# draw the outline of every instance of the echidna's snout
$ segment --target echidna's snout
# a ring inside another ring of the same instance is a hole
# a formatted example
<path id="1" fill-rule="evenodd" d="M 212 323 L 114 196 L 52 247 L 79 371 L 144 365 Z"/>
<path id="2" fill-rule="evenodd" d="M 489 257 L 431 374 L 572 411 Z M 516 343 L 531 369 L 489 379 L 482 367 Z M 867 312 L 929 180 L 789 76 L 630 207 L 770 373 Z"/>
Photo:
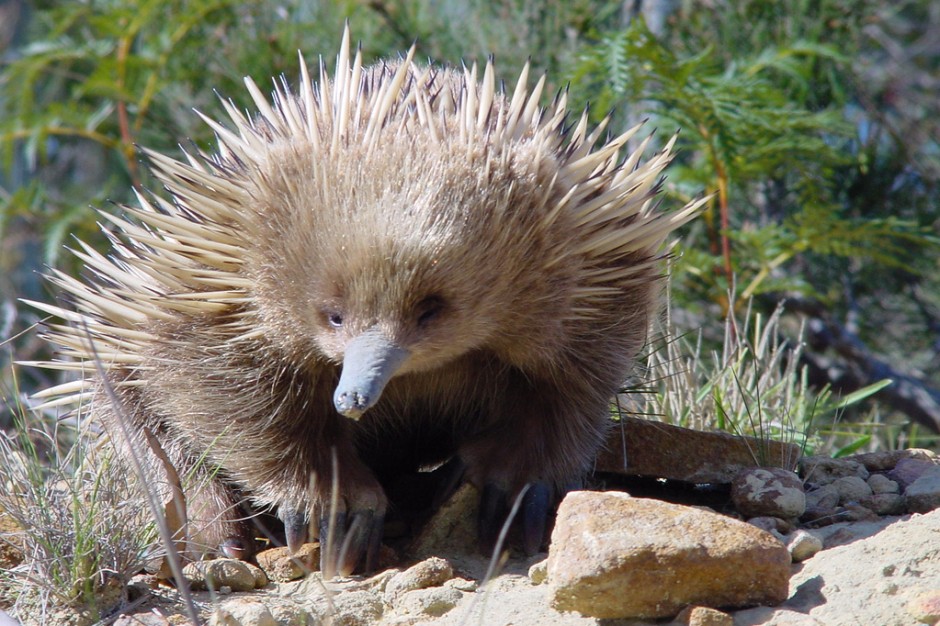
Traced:
<path id="1" fill-rule="evenodd" d="M 334 404 L 337 411 L 348 418 L 357 419 L 366 411 L 377 403 L 386 385 L 409 355 L 409 351 L 399 345 L 377 329 L 371 329 L 351 340 L 346 347 L 340 379 L 334 394 Z"/>

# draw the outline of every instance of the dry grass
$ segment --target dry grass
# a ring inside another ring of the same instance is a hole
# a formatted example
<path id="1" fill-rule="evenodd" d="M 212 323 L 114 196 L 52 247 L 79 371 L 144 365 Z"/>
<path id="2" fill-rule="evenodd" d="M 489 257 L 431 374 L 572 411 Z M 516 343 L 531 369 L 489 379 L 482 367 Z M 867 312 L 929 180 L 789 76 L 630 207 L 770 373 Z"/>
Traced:
<path id="1" fill-rule="evenodd" d="M 719 348 L 708 348 L 701 332 L 680 335 L 667 313 L 657 341 L 652 342 L 647 358 L 643 384 L 624 395 L 632 410 L 668 423 L 700 430 L 716 430 L 797 444 L 809 454 L 844 444 L 850 448 L 853 442 L 834 442 L 831 433 L 843 410 L 870 396 L 891 381 L 882 381 L 843 397 L 835 397 L 828 388 L 812 390 L 801 362 L 803 328 L 798 328 L 795 339 L 788 339 L 782 325 L 783 307 L 768 317 L 752 310 L 749 305 L 736 310 L 733 295 Z M 755 462 L 761 464 L 760 451 L 756 451 Z"/>
<path id="2" fill-rule="evenodd" d="M 71 624 L 91 623 L 116 610 L 126 601 L 126 583 L 153 554 L 156 534 L 133 480 L 127 480 L 127 470 L 113 456 L 111 447 L 98 434 L 67 421 L 34 416 L 20 406 L 15 414 L 15 434 L 0 433 L 0 514 L 8 525 L 21 530 L 3 535 L 6 548 L 20 552 L 21 563 L 0 571 L 0 599 L 24 624 L 61 622 L 67 612 Z"/>

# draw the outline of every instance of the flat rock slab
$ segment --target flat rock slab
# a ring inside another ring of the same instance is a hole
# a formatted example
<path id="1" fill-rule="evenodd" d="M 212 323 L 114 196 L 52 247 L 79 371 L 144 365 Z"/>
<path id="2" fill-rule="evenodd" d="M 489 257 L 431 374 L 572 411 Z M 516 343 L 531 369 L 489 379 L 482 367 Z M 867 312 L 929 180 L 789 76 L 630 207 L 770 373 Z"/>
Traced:
<path id="1" fill-rule="evenodd" d="M 775 609 L 754 609 L 737 612 L 734 617 L 734 626 L 751 626 L 783 623 L 784 616 L 793 613 L 801 615 L 810 623 L 831 626 L 877 625 L 882 626 L 911 626 L 922 622 L 923 603 L 940 589 L 940 510 L 923 515 L 879 520 L 878 524 L 869 524 L 874 532 L 869 536 L 823 551 L 804 563 L 791 579 L 789 598 Z"/>
<path id="2" fill-rule="evenodd" d="M 770 534 L 751 525 L 704 510 L 652 500 L 631 497 L 619 492 L 582 492 L 571 492 L 561 504 L 553 532 L 548 562 L 548 582 L 554 608 L 600 618 L 654 618 L 674 616 L 686 606 L 737 607 L 779 603 L 787 597 L 791 558 L 786 547 Z"/>
<path id="3" fill-rule="evenodd" d="M 800 447 L 792 444 L 749 437 L 741 437 L 723 433 L 698 431 L 653 421 L 624 416 L 618 425 L 611 429 L 604 447 L 597 457 L 595 471 L 625 475 L 664 478 L 695 483 L 723 484 L 731 482 L 740 470 L 757 466 L 772 466 L 794 469 L 800 457 Z"/>

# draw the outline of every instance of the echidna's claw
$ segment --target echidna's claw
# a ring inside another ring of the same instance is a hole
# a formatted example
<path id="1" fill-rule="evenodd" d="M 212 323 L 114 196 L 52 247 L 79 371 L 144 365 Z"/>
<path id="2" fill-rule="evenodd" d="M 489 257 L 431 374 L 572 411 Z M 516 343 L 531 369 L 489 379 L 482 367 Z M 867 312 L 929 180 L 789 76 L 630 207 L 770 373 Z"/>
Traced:
<path id="1" fill-rule="evenodd" d="M 374 571 L 378 568 L 379 562 L 379 553 L 384 531 L 384 524 L 385 518 L 384 514 L 376 514 L 373 518 L 367 541 L 367 545 L 364 562 L 364 572 L 370 572 Z"/>
<path id="2" fill-rule="evenodd" d="M 346 535 L 346 512 L 338 511 L 332 517 L 328 512 L 321 516 L 319 522 L 320 562 L 320 569 L 324 579 L 331 579 L 340 573 L 339 560 L 340 554 Z"/>
<path id="3" fill-rule="evenodd" d="M 530 485 L 523 498 L 521 509 L 522 542 L 525 553 L 530 556 L 539 552 L 543 543 L 546 527 L 551 505 L 551 489 L 545 482 L 535 482 Z"/>
<path id="4" fill-rule="evenodd" d="M 356 571 L 369 572 L 374 570 L 378 563 L 378 558 L 384 527 L 384 515 L 368 509 L 350 513 L 340 512 L 336 514 L 331 533 L 331 521 L 328 514 L 320 518 L 321 570 L 324 580 L 338 575 L 347 576 Z M 347 518 L 352 521 L 347 525 Z"/>
<path id="5" fill-rule="evenodd" d="M 309 524 L 307 513 L 304 511 L 282 507 L 278 512 L 278 516 L 284 523 L 287 546 L 290 553 L 295 554 L 307 540 L 308 536 Z"/>
<path id="6" fill-rule="evenodd" d="M 484 485 L 480 501 L 478 524 L 478 541 L 480 551 L 484 554 L 490 554 L 495 549 L 500 532 L 508 514 L 507 497 L 507 491 L 503 488 L 494 483 L 488 483 Z"/>

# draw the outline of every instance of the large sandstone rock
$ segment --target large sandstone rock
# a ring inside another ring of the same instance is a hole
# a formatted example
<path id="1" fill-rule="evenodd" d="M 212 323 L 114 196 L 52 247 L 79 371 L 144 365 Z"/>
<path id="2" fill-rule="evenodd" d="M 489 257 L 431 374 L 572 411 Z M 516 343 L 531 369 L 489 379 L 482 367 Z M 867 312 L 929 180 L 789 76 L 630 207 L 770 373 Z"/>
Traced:
<path id="1" fill-rule="evenodd" d="M 559 509 L 549 552 L 547 580 L 555 609 L 603 618 L 649 618 L 673 616 L 686 606 L 736 607 L 778 603 L 786 598 L 790 568 L 790 557 L 785 546 L 770 534 L 755 527 L 708 511 L 652 500 L 633 498 L 623 493 L 573 492 L 566 497 Z"/>
<path id="2" fill-rule="evenodd" d="M 612 428 L 604 447 L 599 453 L 595 465 L 595 471 L 637 476 L 665 478 L 695 483 L 730 483 L 740 470 L 756 466 L 796 467 L 801 454 L 800 447 L 794 444 L 715 432 L 705 432 L 638 418 L 622 416 L 619 427 Z"/>

